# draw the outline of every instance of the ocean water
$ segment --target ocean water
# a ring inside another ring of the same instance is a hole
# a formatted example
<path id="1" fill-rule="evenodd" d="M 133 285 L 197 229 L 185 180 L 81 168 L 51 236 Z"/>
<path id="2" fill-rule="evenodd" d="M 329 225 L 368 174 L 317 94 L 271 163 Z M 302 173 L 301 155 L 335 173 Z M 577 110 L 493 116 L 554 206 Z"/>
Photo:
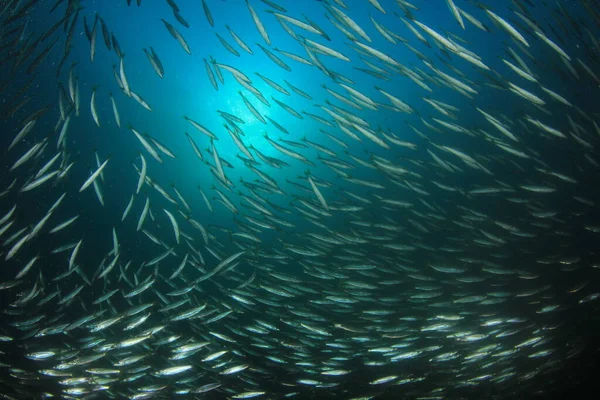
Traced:
<path id="1" fill-rule="evenodd" d="M 88 1 L 0 1 L 2 164 L 0 187 L 0 307 L 3 311 L 0 332 L 0 391 L 9 398 L 375 398 L 543 398 L 572 395 L 587 384 L 597 362 L 600 222 L 597 209 L 599 52 L 600 9 L 596 1 L 500 1 L 366 0 L 249 2 L 268 35 L 269 44 L 261 34 L 246 1 Z M 161 79 L 145 52 L 153 48 L 165 73 Z M 185 39 L 191 54 L 169 33 L 164 20 Z M 173 359 L 189 343 L 202 343 L 198 351 Z M 150 106 L 148 111 L 123 88 L 124 77 L 129 88 Z M 102 173 L 83 191 L 81 187 L 102 164 Z M 215 138 L 198 131 L 186 117 L 204 126 Z M 264 124 L 246 105 L 241 95 L 265 118 Z M 251 55 L 232 37 L 229 28 L 251 49 Z M 26 185 L 45 176 L 49 179 L 29 191 Z M 145 356 L 132 364 L 119 365 L 120 359 Z M 110 50 L 105 43 L 100 17 L 110 36 Z M 277 65 L 263 49 L 280 58 L 288 67 Z M 212 85 L 207 69 L 223 76 Z M 53 232 L 57 225 L 77 216 L 66 228 Z M 303 57 L 307 63 L 295 61 L 281 52 Z M 256 73 L 281 86 L 279 92 Z M 192 138 L 203 159 L 197 156 L 187 136 Z M 132 130 L 148 141 L 149 152 Z M 85 29 L 95 32 L 93 47 Z M 174 16 L 174 5 L 188 26 Z M 146 304 L 140 314 L 127 311 Z M 219 36 L 239 54 L 228 51 Z M 147 166 L 137 193 L 143 163 Z"/>

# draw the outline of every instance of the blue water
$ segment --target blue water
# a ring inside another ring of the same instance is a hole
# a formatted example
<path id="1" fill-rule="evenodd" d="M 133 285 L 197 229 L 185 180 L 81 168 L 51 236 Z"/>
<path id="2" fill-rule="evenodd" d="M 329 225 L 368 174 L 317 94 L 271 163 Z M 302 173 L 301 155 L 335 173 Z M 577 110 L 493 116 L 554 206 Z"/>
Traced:
<path id="1" fill-rule="evenodd" d="M 198 132 L 182 118 L 185 114 L 219 135 L 218 151 L 234 168 L 226 171 L 233 183 L 241 178 L 254 179 L 235 155 L 240 153 L 222 127 L 223 121 L 215 110 L 227 111 L 245 120 L 243 141 L 248 146 L 252 145 L 266 155 L 282 158 L 292 166 L 282 171 L 265 166 L 262 170 L 277 180 L 286 192 L 295 191 L 280 178 L 304 175 L 305 165 L 281 155 L 262 137 L 263 132 L 268 132 L 272 137 L 298 141 L 303 137 L 336 150 L 341 158 L 344 150 L 323 136 L 319 129 L 329 129 L 308 117 L 301 120 L 291 116 L 271 100 L 268 108 L 246 91 L 245 95 L 260 112 L 286 127 L 291 135 L 284 135 L 271 125 L 265 126 L 251 115 L 237 92 L 241 88 L 228 72 L 224 70 L 225 83 L 215 92 L 207 77 L 203 61 L 212 56 L 220 63 L 231 65 L 245 72 L 268 100 L 272 96 L 299 111 L 304 110 L 329 118 L 313 104 L 322 104 L 328 95 L 320 85 L 325 84 L 339 92 L 345 92 L 315 67 L 303 65 L 279 55 L 292 69 L 291 74 L 276 65 L 253 43 L 264 43 L 243 2 L 221 1 L 209 4 L 216 23 L 213 30 L 208 23 L 200 6 L 192 2 L 180 2 L 180 12 L 190 25 L 189 29 L 178 24 L 166 2 L 127 7 L 126 3 L 92 2 L 81 11 L 91 26 L 97 11 L 116 37 L 125 56 L 126 71 L 131 88 L 149 103 L 154 112 L 149 112 L 119 90 L 111 67 L 118 63 L 118 57 L 105 47 L 98 24 L 97 51 L 94 63 L 89 61 L 89 46 L 82 27 L 78 25 L 71 58 L 78 61 L 77 73 L 81 94 L 81 117 L 73 121 L 69 138 L 84 162 L 92 161 L 94 149 L 104 158 L 112 156 L 108 171 L 120 171 L 121 178 L 110 183 L 114 188 L 107 194 L 109 207 L 124 208 L 138 177 L 130 164 L 142 149 L 137 140 L 125 127 L 130 123 L 140 132 L 146 132 L 167 145 L 177 156 L 177 160 L 166 159 L 162 166 L 150 160 L 148 174 L 165 187 L 174 183 L 202 219 L 210 219 L 197 189 L 198 185 L 206 191 L 211 187 L 211 172 L 202 165 L 189 145 L 184 132 L 191 133 L 200 149 L 209 148 L 209 139 Z M 328 68 L 353 80 L 356 89 L 373 98 L 383 98 L 373 87 L 375 83 L 407 103 L 423 116 L 432 115 L 436 112 L 420 98 L 430 97 L 462 109 L 457 115 L 460 126 L 493 129 L 469 104 L 469 99 L 446 87 L 434 87 L 434 93 L 428 93 L 405 77 L 394 74 L 389 82 L 377 80 L 352 68 L 369 68 L 357 60 L 350 63 L 324 56 L 323 61 Z M 392 6 L 385 16 L 365 1 L 347 2 L 355 20 L 372 39 L 372 46 L 391 56 L 405 66 L 426 69 L 409 49 L 399 43 L 394 45 L 385 40 L 373 27 L 369 16 L 408 40 L 411 45 L 428 57 L 440 68 L 440 59 L 461 71 L 469 81 L 480 84 L 487 80 L 477 68 L 456 56 L 450 62 L 437 50 L 428 48 L 418 41 L 393 13 L 402 11 Z M 439 32 L 453 32 L 468 42 L 467 48 L 480 56 L 491 69 L 516 82 L 516 74 L 501 62 L 505 42 L 512 40 L 505 32 L 495 28 L 482 10 L 470 6 L 467 11 L 491 28 L 493 33 L 485 33 L 468 24 L 463 32 L 444 4 L 437 5 L 419 5 L 419 19 Z M 535 59 L 526 61 L 548 88 L 571 100 L 588 95 L 589 88 L 572 86 L 560 81 L 550 68 L 544 66 L 560 65 L 559 56 L 538 40 L 529 50 Z M 282 2 L 292 16 L 304 14 L 324 29 L 331 38 L 329 43 L 306 32 L 307 37 L 333 47 L 355 59 L 347 39 L 324 18 L 324 8 L 312 1 Z M 391 112 L 387 110 L 367 111 L 359 114 L 374 127 L 389 129 L 404 140 L 421 145 L 422 141 L 405 123 L 410 123 L 422 130 L 419 116 Z M 508 116 L 523 114 L 521 99 L 508 92 L 482 88 L 477 99 L 478 107 Z M 265 12 L 269 7 L 259 1 L 254 5 L 271 37 L 273 46 L 306 57 L 302 47 L 283 30 L 274 17 Z M 54 98 L 53 67 L 60 59 L 62 49 L 57 45 L 41 68 L 40 90 L 48 90 L 48 98 Z M 310 94 L 315 100 L 311 101 L 292 93 L 287 97 L 268 86 L 253 72 L 257 72 L 285 86 L 284 79 Z M 241 57 L 236 57 L 222 47 L 215 32 L 237 47 L 224 24 L 228 25 L 255 51 L 253 56 L 238 48 Z M 449 133 L 442 139 L 445 145 L 457 147 L 469 152 L 482 150 L 480 141 L 473 141 L 461 134 Z M 378 146 L 365 139 L 359 144 L 344 136 L 338 136 L 351 145 L 350 153 L 361 158 L 366 150 L 386 157 Z M 158 78 L 141 49 L 150 46 L 155 49 L 165 69 L 165 79 Z M 193 52 L 188 56 L 162 25 L 161 17 L 169 22 L 184 35 Z M 102 126 L 96 127 L 88 110 L 92 86 L 97 86 L 97 106 Z M 108 93 L 113 93 L 121 115 L 122 129 L 116 128 Z M 335 173 L 326 167 L 318 166 L 310 171 L 313 175 L 326 180 L 334 179 Z M 44 17 L 43 8 L 31 16 L 29 28 L 40 27 Z M 550 11 L 543 6 L 531 9 L 540 20 L 548 19 Z M 413 151 L 394 148 L 394 156 L 415 156 Z M 84 180 L 88 171 L 78 167 L 74 181 Z M 501 16 L 509 2 L 494 5 L 494 10 Z M 301 152 L 311 159 L 316 158 L 316 150 L 306 148 Z M 555 126 L 559 129 L 568 127 L 564 118 L 557 118 Z M 65 86 L 69 65 L 67 61 L 60 78 Z M 567 1 L 566 7 L 574 12 L 582 10 Z M 547 110 L 560 109 L 560 104 L 550 103 Z M 483 150 L 503 156 L 498 150 L 487 148 Z M 523 88 L 532 89 L 536 86 L 521 82 Z M 579 50 L 575 47 L 569 50 L 574 58 Z M 589 102 L 581 101 L 583 110 L 590 106 Z M 224 210 L 217 204 L 217 215 Z"/>
<path id="2" fill-rule="evenodd" d="M 165 251 L 135 229 L 146 198 L 150 198 L 155 225 L 148 218 L 143 226 L 166 243 L 174 243 L 170 222 L 162 208 L 173 211 L 183 231 L 202 244 L 202 238 L 160 194 L 146 184 L 137 196 L 125 223 L 120 218 L 137 184 L 141 153 L 148 163 L 148 176 L 175 197 L 173 184 L 191 206 L 191 216 L 215 235 L 216 249 L 227 256 L 238 250 L 230 234 L 239 230 L 249 212 L 238 191 L 251 196 L 242 182 L 254 182 L 258 177 L 237 157 L 241 153 L 227 133 L 217 109 L 242 118 L 243 143 L 290 165 L 279 169 L 261 163 L 259 170 L 275 180 L 285 194 L 264 195 L 273 204 L 292 212 L 276 214 L 295 226 L 260 232 L 257 250 L 282 251 L 282 244 L 309 245 L 304 232 L 357 234 L 364 231 L 351 221 L 393 224 L 406 231 L 398 235 L 400 242 L 413 240 L 439 251 L 410 255 L 411 262 L 424 264 L 449 257 L 440 248 L 464 245 L 470 256 L 507 263 L 509 267 L 537 270 L 536 262 L 551 255 L 582 257 L 586 266 L 597 262 L 596 240 L 581 228 L 598 222 L 595 206 L 573 203 L 573 195 L 597 201 L 596 172 L 583 155 L 597 159 L 594 149 L 588 150 L 576 142 L 541 134 L 523 118 L 529 115 L 565 133 L 573 131 L 567 115 L 586 128 L 583 138 L 594 143 L 598 136 L 588 118 L 597 119 L 598 84 L 576 63 L 579 58 L 597 72 L 597 52 L 586 33 L 580 39 L 570 22 L 557 18 L 558 6 L 535 2 L 530 16 L 570 57 L 580 79 L 573 77 L 558 54 L 534 35 L 524 34 L 531 46 L 525 49 L 491 21 L 484 10 L 471 1 L 454 0 L 457 5 L 488 26 L 490 32 L 482 32 L 466 20 L 463 31 L 443 1 L 412 1 L 420 10 L 411 10 L 417 20 L 453 40 L 479 56 L 492 71 L 484 71 L 436 46 L 435 41 L 420 30 L 431 46 L 424 45 L 398 18 L 404 14 L 394 1 L 379 0 L 388 12 L 383 15 L 365 0 L 345 0 L 348 15 L 372 38 L 370 45 L 421 75 L 432 93 L 372 57 L 369 61 L 392 72 L 386 82 L 355 69 L 369 67 L 361 61 L 350 40 L 327 20 L 327 9 L 318 1 L 278 1 L 296 19 L 304 15 L 324 29 L 331 41 L 293 27 L 295 32 L 343 53 L 353 61 L 349 62 L 319 54 L 319 60 L 330 70 L 351 80 L 355 89 L 381 104 L 391 104 L 374 86 L 378 86 L 414 108 L 413 115 L 384 109 L 355 111 L 331 97 L 321 85 L 345 95 L 345 90 L 316 67 L 298 63 L 277 52 L 276 48 L 308 58 L 302 46 L 284 31 L 267 5 L 259 1 L 250 2 L 266 27 L 272 43 L 268 47 L 259 33 L 243 0 L 207 1 L 215 21 L 214 29 L 208 23 L 199 0 L 177 2 L 190 28 L 179 25 L 166 1 L 142 1 L 141 7 L 127 5 L 125 1 L 83 1 L 81 13 L 91 28 L 96 14 L 101 15 L 125 55 L 124 64 L 130 88 L 152 106 L 150 112 L 120 90 L 113 73 L 120 59 L 106 48 L 98 22 L 95 60 L 90 61 L 90 48 L 81 19 L 76 25 L 71 52 L 57 79 L 56 71 L 64 52 L 66 34 L 61 29 L 39 49 L 59 38 L 46 60 L 38 68 L 29 104 L 4 123 L 1 144 L 6 147 L 22 126 L 18 123 L 37 109 L 49 105 L 50 109 L 37 123 L 36 130 L 14 151 L 3 156 L 2 187 L 8 186 L 14 177 L 7 171 L 26 149 L 48 134 L 53 155 L 56 137 L 53 132 L 58 116 L 58 83 L 68 91 L 68 70 L 74 62 L 81 100 L 80 116 L 72 118 L 66 146 L 75 164 L 66 180 L 29 194 L 17 194 L 2 198 L 3 210 L 18 202 L 23 226 L 36 223 L 63 192 L 68 193 L 55 222 L 80 214 L 76 230 L 45 237 L 42 246 L 27 250 L 30 255 L 83 239 L 80 264 L 91 277 L 112 245 L 112 228 L 117 231 L 123 254 L 136 267 Z M 383 190 L 353 185 L 319 161 L 316 149 L 287 146 L 315 163 L 313 167 L 278 152 L 263 136 L 266 132 L 270 138 L 301 142 L 304 137 L 335 152 L 338 159 L 355 164 L 350 155 L 367 162 L 377 155 L 418 174 L 422 196 L 377 170 L 362 167 L 347 171 L 352 177 L 384 184 Z M 463 244 L 476 236 L 457 224 L 469 209 L 532 231 L 530 211 L 538 208 L 560 210 L 559 223 L 548 229 L 535 227 L 536 239 L 511 242 L 502 251 Z M 415 150 L 392 145 L 386 151 L 362 135 L 359 142 L 306 116 L 300 120 L 279 107 L 272 97 L 298 110 L 333 119 L 316 105 L 328 101 L 359 116 L 370 124 L 418 146 Z M 330 205 L 352 204 L 365 206 L 360 213 L 319 218 L 328 229 L 317 227 L 294 208 L 300 197 L 315 198 L 304 175 L 308 169 L 312 177 L 332 184 L 318 187 Z M 229 192 L 215 181 L 209 167 L 195 155 L 185 134 L 189 132 L 209 163 L 214 165 L 210 140 L 184 119 L 184 115 L 200 123 L 219 137 L 214 143 L 221 158 L 232 165 L 224 171 L 235 187 Z M 516 147 L 536 155 L 535 160 L 521 161 L 481 137 L 479 130 L 502 136 L 474 107 L 498 117 L 521 140 Z M 449 87 L 399 40 L 394 46 L 378 33 L 370 18 L 402 37 L 438 69 L 475 88 L 478 94 L 470 98 Z M 269 108 L 240 86 L 228 71 L 222 70 L 224 81 L 215 91 L 208 78 L 203 60 L 212 59 L 243 71 L 271 104 Z M 551 181 L 560 193 L 549 197 L 520 191 L 488 197 L 465 196 L 463 192 L 482 186 L 538 184 Z M 36 38 L 63 15 L 64 5 L 49 15 L 53 2 L 40 1 L 28 15 L 26 34 Z M 543 283 L 552 284 L 562 296 L 569 285 L 585 280 L 597 284 L 597 276 L 585 270 L 571 273 L 567 278 L 556 269 L 543 270 Z M 163 156 L 163 164 L 154 161 L 127 127 L 131 124 L 138 132 L 150 134 L 174 152 L 176 159 Z M 492 176 L 473 169 L 434 146 L 414 132 L 411 126 L 426 134 L 433 144 L 460 149 L 493 170 Z M 78 195 L 78 189 L 96 167 L 95 152 L 101 162 L 110 157 L 101 184 L 105 206 L 100 205 L 92 187 Z M 560 1 L 581 28 L 598 37 L 599 27 L 579 1 Z M 0 82 L 10 81 L 1 98 L 5 106 L 30 77 L 24 72 L 10 73 L 8 61 L 0 73 Z M 486 5 L 522 32 L 530 31 L 515 14 L 512 1 L 488 1 Z M 516 51 L 537 77 L 539 84 L 524 81 L 501 60 L 512 60 L 507 47 Z M 491 86 L 509 81 L 540 96 L 547 102 L 543 111 L 506 89 Z M 244 105 L 239 90 L 261 112 L 290 131 L 286 136 L 271 124 L 258 121 Z M 65 255 L 44 259 L 44 272 L 49 278 L 65 271 Z M 422 99 L 433 99 L 458 108 L 455 121 L 443 116 Z M 374 195 L 415 204 L 416 211 L 385 208 Z M 164 67 L 164 79 L 158 77 L 142 49 L 153 47 Z M 193 53 L 189 56 L 167 30 L 161 19 L 168 21 L 184 36 Z M 577 185 L 553 181 L 537 169 L 552 170 L 577 178 Z M 428 153 L 427 148 L 463 171 L 451 174 L 439 168 Z M 212 187 L 218 187 L 241 211 L 236 216 L 221 203 Z M 270 60 L 256 43 L 268 48 L 292 68 L 289 73 Z M 455 132 L 435 123 L 432 117 L 462 126 L 479 136 Z M 575 104 L 571 109 L 552 99 L 540 89 L 540 84 Z M 90 97 L 94 87 L 101 126 L 96 126 L 90 111 Z M 301 274 L 303 260 L 299 257 L 281 269 L 292 274 Z M 273 80 L 291 92 L 288 97 L 270 87 L 255 72 Z M 252 56 L 239 47 L 228 32 L 226 24 L 253 50 Z M 238 58 L 222 47 L 216 32 L 241 54 Z M 120 114 L 121 128 L 116 125 L 109 94 L 113 95 Z M 421 221 L 422 212 L 444 216 L 438 223 Z M 100 284 L 81 296 L 94 299 L 105 291 Z M 382 248 L 374 242 L 359 248 L 380 256 Z M 528 281 L 509 282 L 514 291 L 530 289 Z M 313 97 L 311 101 L 293 92 L 284 79 Z M 349 145 L 347 150 L 325 136 L 321 128 Z M 496 288 L 487 284 L 470 289 L 481 295 Z M 371 204 L 360 204 L 344 191 L 371 199 Z M 461 189 L 453 193 L 438 189 L 432 181 Z M 498 311 L 516 314 L 524 311 L 512 305 Z M 198 188 L 207 195 L 215 211 L 208 210 Z M 219 262 L 204 251 L 209 270 Z M 252 268 L 244 263 L 239 272 L 249 278 Z M 528 199 L 528 207 L 505 200 Z M 18 177 L 18 188 L 26 182 L 27 173 Z M 415 228 L 413 221 L 420 221 L 427 233 Z M 440 132 L 429 129 L 423 121 L 433 124 Z M 419 313 L 427 314 L 427 308 L 414 307 Z M 35 282 L 36 274 L 30 274 L 28 284 Z M 35 172 L 45 161 L 36 160 Z M 304 185 L 306 192 L 292 183 Z"/>

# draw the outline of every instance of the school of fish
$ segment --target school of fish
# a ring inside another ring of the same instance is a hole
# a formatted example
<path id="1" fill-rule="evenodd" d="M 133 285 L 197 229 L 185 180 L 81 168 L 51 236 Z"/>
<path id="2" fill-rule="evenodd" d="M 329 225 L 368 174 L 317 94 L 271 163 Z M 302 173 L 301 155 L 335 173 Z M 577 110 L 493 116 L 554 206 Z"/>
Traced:
<path id="1" fill-rule="evenodd" d="M 529 398 L 546 395 L 570 365 L 599 347 L 571 329 L 577 314 L 598 318 L 600 258 L 594 248 L 600 238 L 596 183 L 600 165 L 600 114 L 592 100 L 600 94 L 600 9 L 598 1 L 356 0 L 304 0 L 306 14 L 293 12 L 290 0 L 114 0 L 114 13 L 126 8 L 131 15 L 156 3 L 166 3 L 170 12 L 153 20 L 131 17 L 131 30 L 144 25 L 164 36 L 176 55 L 215 91 L 206 106 L 216 125 L 201 115 L 177 115 L 188 131 L 146 132 L 125 109 L 172 119 L 153 101 L 152 82 L 139 83 L 134 66 L 146 62 L 156 81 L 177 82 L 157 44 L 131 49 L 113 32 L 95 0 L 1 0 L 0 7 L 1 104 L 3 160 L 0 178 L 0 397 L 10 399 L 54 398 L 373 399 Z M 191 182 L 157 173 L 168 167 L 203 171 L 209 178 Z M 81 75 L 91 65 L 111 74 L 112 88 Z M 114 152 L 82 150 L 80 142 L 109 141 Z M 198 32 L 217 38 L 218 47 L 194 46 Z M 309 86 L 294 70 L 307 67 L 321 78 Z M 465 32 L 489 41 L 490 50 L 470 43 Z M 435 14 L 454 22 L 447 30 L 436 25 Z M 389 48 L 410 52 L 415 58 L 408 63 Z M 40 85 L 53 89 L 54 98 L 43 98 Z M 231 88 L 240 97 L 224 99 L 223 88 Z M 251 61 L 264 55 L 268 68 Z M 229 7 L 230 13 L 215 12 L 216 7 Z M 239 34 L 250 26 L 255 35 Z"/>

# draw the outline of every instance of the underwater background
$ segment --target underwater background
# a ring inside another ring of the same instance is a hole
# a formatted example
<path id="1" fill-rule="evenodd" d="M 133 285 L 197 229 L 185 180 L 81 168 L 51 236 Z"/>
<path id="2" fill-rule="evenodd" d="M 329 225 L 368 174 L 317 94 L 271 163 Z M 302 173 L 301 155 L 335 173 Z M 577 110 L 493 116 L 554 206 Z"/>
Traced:
<path id="1" fill-rule="evenodd" d="M 539 398 L 570 396 L 592 386 L 598 358 L 599 239 L 598 184 L 600 7 L 598 1 L 338 0 L 325 1 L 193 0 L 164 1 L 0 0 L 0 96 L 2 165 L 0 173 L 0 355 L 0 391 L 8 398 L 321 398 L 368 399 Z"/>

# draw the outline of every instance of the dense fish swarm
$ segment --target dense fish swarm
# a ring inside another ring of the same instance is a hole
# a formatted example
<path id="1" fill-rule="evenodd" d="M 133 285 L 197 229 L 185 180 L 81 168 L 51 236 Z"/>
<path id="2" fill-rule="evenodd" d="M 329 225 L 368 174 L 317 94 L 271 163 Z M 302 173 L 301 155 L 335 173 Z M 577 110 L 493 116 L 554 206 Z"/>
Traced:
<path id="1" fill-rule="evenodd" d="M 455 399 L 546 398 L 564 382 L 577 385 L 588 362 L 597 355 L 600 220 L 597 212 L 600 129 L 598 98 L 600 82 L 600 10 L 598 1 L 352 0 L 0 0 L 0 82 L 3 160 L 0 178 L 0 397 L 10 399 L 56 398 L 67 399 L 205 399 Z"/>

